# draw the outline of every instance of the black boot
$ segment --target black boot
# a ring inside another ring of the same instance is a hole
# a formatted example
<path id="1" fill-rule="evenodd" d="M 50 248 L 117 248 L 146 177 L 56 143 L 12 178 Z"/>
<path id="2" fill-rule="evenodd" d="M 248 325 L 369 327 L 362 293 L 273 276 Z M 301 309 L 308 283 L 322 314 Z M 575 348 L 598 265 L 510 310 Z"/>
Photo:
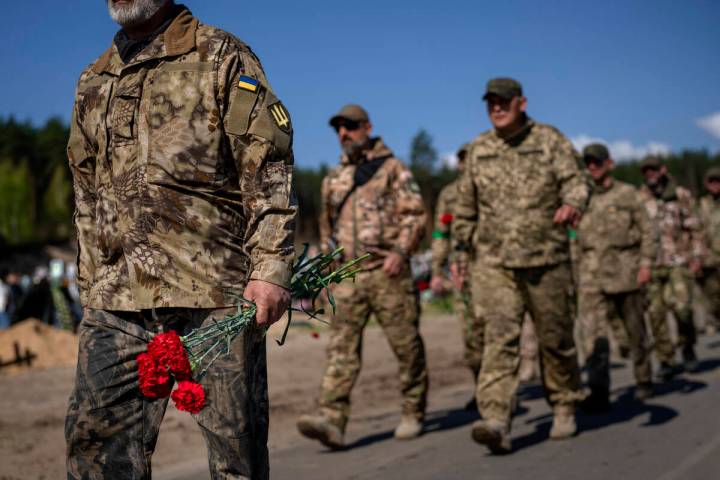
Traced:
<path id="1" fill-rule="evenodd" d="M 593 415 L 605 413 L 611 410 L 611 407 L 609 395 L 609 390 L 601 388 L 591 389 L 591 394 L 580 403 L 580 407 L 585 413 Z"/>
<path id="2" fill-rule="evenodd" d="M 672 380 L 679 372 L 680 374 L 680 369 L 675 365 L 671 364 L 667 362 L 661 362 L 660 367 L 658 371 L 658 376 L 660 380 L 666 382 Z"/>
<path id="3" fill-rule="evenodd" d="M 642 402 L 650 398 L 654 395 L 654 388 L 652 382 L 645 382 L 637 385 L 635 389 L 634 395 L 634 399 L 637 401 Z"/>
<path id="4" fill-rule="evenodd" d="M 689 346 L 684 348 L 682 353 L 683 357 L 683 368 L 685 372 L 691 373 L 695 373 L 699 371 L 699 363 L 693 347 Z"/>

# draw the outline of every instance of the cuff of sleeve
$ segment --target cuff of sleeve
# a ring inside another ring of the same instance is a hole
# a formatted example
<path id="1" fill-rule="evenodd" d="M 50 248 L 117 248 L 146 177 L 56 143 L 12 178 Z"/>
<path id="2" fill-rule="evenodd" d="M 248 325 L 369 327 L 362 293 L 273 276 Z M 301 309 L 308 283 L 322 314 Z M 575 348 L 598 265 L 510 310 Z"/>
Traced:
<path id="1" fill-rule="evenodd" d="M 284 261 L 267 259 L 256 262 L 249 278 L 251 280 L 257 280 L 269 282 L 287 289 L 290 289 L 290 282 L 292 275 L 292 268 L 290 264 Z"/>

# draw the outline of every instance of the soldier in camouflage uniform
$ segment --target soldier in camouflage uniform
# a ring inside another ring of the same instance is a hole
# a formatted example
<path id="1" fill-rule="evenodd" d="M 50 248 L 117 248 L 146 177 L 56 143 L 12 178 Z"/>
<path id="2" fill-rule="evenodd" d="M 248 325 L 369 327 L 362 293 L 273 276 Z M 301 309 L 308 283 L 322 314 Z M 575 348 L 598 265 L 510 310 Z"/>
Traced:
<path id="1" fill-rule="evenodd" d="M 324 178 L 321 193 L 321 215 L 319 220 L 321 249 L 327 252 L 339 245 L 348 259 L 370 253 L 371 257 L 362 264 L 363 271 L 358 274 L 355 281 L 337 285 L 333 292 L 337 305 L 337 311 L 332 320 L 328 350 L 328 364 L 323 378 L 319 402 L 319 412 L 315 415 L 303 415 L 298 421 L 298 428 L 302 434 L 332 448 L 341 448 L 350 410 L 350 395 L 361 368 L 362 334 L 372 313 L 384 331 L 399 362 L 401 390 L 403 397 L 401 421 L 394 433 L 397 439 L 411 439 L 420 435 L 425 412 L 428 383 L 424 347 L 419 331 L 419 305 L 409 266 L 409 258 L 415 252 L 424 233 L 427 216 L 418 187 L 410 171 L 390 150 L 379 137 L 371 137 L 372 127 L 366 111 L 358 105 L 346 105 L 329 121 L 337 134 L 344 153 L 340 164 Z"/>
<path id="2" fill-rule="evenodd" d="M 555 439 L 566 438 L 576 433 L 575 404 L 581 397 L 571 310 L 573 281 L 570 267 L 567 227 L 578 222 L 589 197 L 589 187 L 579 167 L 577 154 L 569 141 L 556 128 L 535 122 L 525 114 L 526 102 L 519 82 L 508 78 L 496 78 L 488 82 L 485 98 L 493 129 L 478 136 L 469 147 L 466 169 L 460 180 L 458 201 L 452 233 L 458 243 L 460 271 L 469 273 L 475 315 L 484 323 L 484 353 L 477 391 L 477 401 L 483 419 L 473 425 L 472 438 L 498 453 L 511 451 L 509 435 L 512 399 L 518 387 L 519 343 L 522 320 L 527 310 L 531 313 L 537 332 L 540 349 L 543 381 L 554 415 L 550 436 Z"/>
<path id="3" fill-rule="evenodd" d="M 454 287 L 453 292 L 453 299 L 454 311 L 459 317 L 464 344 L 464 361 L 472 374 L 473 382 L 477 380 L 482 360 L 483 342 L 483 329 L 472 314 L 469 285 L 466 281 L 456 285 L 457 281 L 456 271 L 451 272 L 451 282 L 446 277 L 446 268 L 453 263 L 451 257 L 452 248 L 451 235 L 451 226 L 454 218 L 453 209 L 457 202 L 457 192 L 458 180 L 455 180 L 442 189 L 437 200 L 435 216 L 435 226 L 432 237 L 432 274 L 430 286 L 434 293 L 441 294 L 447 290 L 447 284 L 452 283 Z M 458 163 L 457 168 L 459 173 L 463 173 L 468 145 L 463 145 L 457 152 Z M 474 394 L 472 400 L 466 405 L 466 409 L 473 410 L 477 409 Z"/>
<path id="4" fill-rule="evenodd" d="M 652 395 L 651 369 L 644 322 L 644 293 L 640 289 L 650 281 L 652 265 L 657 252 L 656 237 L 637 188 L 610 177 L 613 162 L 606 147 L 601 144 L 590 144 L 583 150 L 583 159 L 595 184 L 594 193 L 577 231 L 579 257 L 578 272 L 579 312 L 582 326 L 590 395 L 583 403 L 583 407 L 591 412 L 607 411 L 610 407 L 610 354 L 607 331 L 613 316 L 622 319 L 629 337 L 637 387 L 634 396 L 641 401 Z"/>
<path id="5" fill-rule="evenodd" d="M 229 355 L 216 362 L 201 381 L 207 395 L 207 406 L 195 416 L 207 443 L 212 478 L 268 479 L 268 406 L 264 328 L 280 317 L 288 306 L 295 226 L 296 204 L 292 188 L 292 132 L 289 116 L 270 88 L 257 58 L 245 44 L 226 32 L 199 22 L 187 8 L 162 0 L 108 1 L 111 16 L 123 27 L 108 50 L 82 73 L 78 84 L 67 153 L 74 180 L 79 272 L 78 277 L 85 314 L 79 329 L 79 361 L 66 421 L 68 478 L 150 478 L 150 461 L 168 399 L 148 399 L 139 392 L 136 359 L 156 332 L 175 330 L 180 334 L 223 317 L 235 302 L 228 293 L 241 293 L 258 305 L 257 325 L 244 331 L 232 344 Z"/>
<path id="6" fill-rule="evenodd" d="M 714 324 L 710 323 L 706 327 L 709 332 L 716 331 L 718 322 L 720 322 L 720 167 L 712 167 L 706 172 L 704 183 L 708 194 L 701 199 L 699 211 L 704 230 L 705 243 L 707 247 L 707 256 L 703 264 L 703 273 L 701 280 L 703 292 L 708 302 L 709 312 L 713 318 Z"/>
<path id="7" fill-rule="evenodd" d="M 696 214 L 692 194 L 686 189 L 678 185 L 668 173 L 667 168 L 658 157 L 649 156 L 640 163 L 645 182 L 641 192 L 647 210 L 659 237 L 658 254 L 653 266 L 652 278 L 648 290 L 650 323 L 654 339 L 655 352 L 660 362 L 660 377 L 667 380 L 679 371 L 675 358 L 675 348 L 670 338 L 667 316 L 668 310 L 672 311 L 677 322 L 678 340 L 686 371 L 696 371 L 698 363 L 694 349 L 696 337 L 692 308 L 693 275 L 701 273 L 704 248 L 700 221 Z"/>

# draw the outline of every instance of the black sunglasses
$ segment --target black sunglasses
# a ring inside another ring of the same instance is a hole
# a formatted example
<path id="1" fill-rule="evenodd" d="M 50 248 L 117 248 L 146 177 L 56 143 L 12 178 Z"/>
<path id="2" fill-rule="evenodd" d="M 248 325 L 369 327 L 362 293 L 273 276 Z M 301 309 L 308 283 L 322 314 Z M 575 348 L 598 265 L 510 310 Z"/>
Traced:
<path id="1" fill-rule="evenodd" d="M 360 122 L 349 120 L 342 120 L 336 122 L 333 126 L 336 132 L 339 132 L 340 127 L 344 127 L 347 131 L 354 131 L 360 128 Z"/>
<path id="2" fill-rule="evenodd" d="M 589 156 L 584 158 L 584 162 L 586 166 L 594 165 L 597 166 L 601 166 L 604 164 L 604 160 Z"/>

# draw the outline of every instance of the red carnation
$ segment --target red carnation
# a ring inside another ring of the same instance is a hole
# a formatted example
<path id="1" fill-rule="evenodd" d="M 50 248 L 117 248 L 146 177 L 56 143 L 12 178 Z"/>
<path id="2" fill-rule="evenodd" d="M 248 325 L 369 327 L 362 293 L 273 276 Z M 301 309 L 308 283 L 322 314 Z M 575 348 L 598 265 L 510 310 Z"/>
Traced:
<path id="1" fill-rule="evenodd" d="M 446 213 L 440 216 L 440 222 L 444 225 L 450 224 L 453 221 L 454 217 L 453 215 L 449 213 Z"/>
<path id="2" fill-rule="evenodd" d="M 172 381 L 166 367 L 157 362 L 157 360 L 147 353 L 142 353 L 137 357 L 137 361 L 139 377 L 139 383 L 140 389 L 143 395 L 150 398 L 165 398 L 169 396 L 172 388 Z"/>
<path id="3" fill-rule="evenodd" d="M 155 336 L 148 346 L 148 353 L 158 361 L 169 368 L 177 380 L 185 380 L 191 378 L 191 368 L 189 360 L 181 340 L 177 333 L 173 331 L 159 334 Z"/>
<path id="4" fill-rule="evenodd" d="M 172 393 L 171 397 L 178 409 L 183 411 L 187 411 L 193 414 L 199 413 L 205 405 L 205 394 L 202 386 L 198 383 L 187 381 L 180 381 L 176 390 Z"/>

